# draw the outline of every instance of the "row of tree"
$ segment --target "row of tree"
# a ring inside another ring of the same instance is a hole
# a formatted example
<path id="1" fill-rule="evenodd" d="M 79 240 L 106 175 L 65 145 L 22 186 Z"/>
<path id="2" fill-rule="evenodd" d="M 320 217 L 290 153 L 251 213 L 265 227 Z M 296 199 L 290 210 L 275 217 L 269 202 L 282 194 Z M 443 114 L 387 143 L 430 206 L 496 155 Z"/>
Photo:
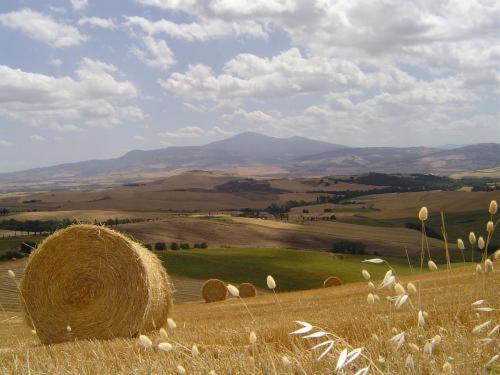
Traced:
<path id="1" fill-rule="evenodd" d="M 181 243 L 173 242 L 169 245 L 168 245 L 164 242 L 157 242 L 153 244 L 147 244 L 143 245 L 149 250 L 164 251 L 169 249 L 172 250 L 186 249 L 190 249 L 191 247 L 189 243 Z M 200 242 L 202 243 L 197 243 L 193 244 L 193 248 L 201 248 L 203 249 L 208 248 L 208 244 L 205 242 Z"/>
<path id="2" fill-rule="evenodd" d="M 82 223 L 76 220 L 65 219 L 59 220 L 26 220 L 22 221 L 14 219 L 0 221 L 0 229 L 24 232 L 35 234 L 35 235 L 47 233 L 52 233 L 59 229 L 65 228 L 73 224 Z M 94 221 L 94 224 L 104 224 L 107 226 L 116 226 L 122 224 L 141 222 L 145 221 L 145 219 L 136 218 L 134 219 L 120 219 L 116 218 L 114 219 L 109 219 L 103 222 Z"/>

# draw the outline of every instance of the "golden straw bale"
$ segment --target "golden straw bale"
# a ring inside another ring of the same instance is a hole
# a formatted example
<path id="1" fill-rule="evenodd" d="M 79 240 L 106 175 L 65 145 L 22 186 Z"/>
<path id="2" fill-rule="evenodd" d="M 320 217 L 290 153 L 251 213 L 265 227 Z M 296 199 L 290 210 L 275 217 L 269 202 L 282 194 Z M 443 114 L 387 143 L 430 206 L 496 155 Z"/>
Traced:
<path id="1" fill-rule="evenodd" d="M 323 284 L 323 287 L 326 288 L 334 286 L 338 286 L 342 285 L 342 283 L 341 279 L 337 277 L 331 276 L 326 279 Z"/>
<path id="2" fill-rule="evenodd" d="M 165 324 L 171 307 L 171 291 L 168 276 L 159 259 L 151 252 L 122 234 L 105 227 L 85 224 L 72 226 L 58 231 L 47 238 L 29 258 L 20 288 L 22 304 L 26 319 L 35 329 L 42 343 L 54 343 L 77 339 L 105 339 L 117 337 L 133 337 L 140 333 L 159 328 Z"/>
<path id="3" fill-rule="evenodd" d="M 255 297 L 256 295 L 256 289 L 253 284 L 249 283 L 243 283 L 239 285 L 238 286 L 239 294 L 241 298 Z"/>
<path id="4" fill-rule="evenodd" d="M 226 286 L 224 282 L 218 279 L 209 279 L 203 284 L 202 289 L 202 295 L 206 303 L 225 300 L 227 296 L 227 290 Z"/>

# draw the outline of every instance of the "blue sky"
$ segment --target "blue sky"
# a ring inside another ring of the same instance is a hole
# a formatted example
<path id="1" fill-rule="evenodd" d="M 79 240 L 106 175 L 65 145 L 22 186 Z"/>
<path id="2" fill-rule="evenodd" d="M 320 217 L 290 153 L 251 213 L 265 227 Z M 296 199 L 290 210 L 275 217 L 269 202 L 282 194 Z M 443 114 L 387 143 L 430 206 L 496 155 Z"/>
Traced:
<path id="1" fill-rule="evenodd" d="M 150 149 L 174 145 L 202 144 L 248 130 L 281 137 L 299 135 L 354 146 L 400 146 L 500 142 L 500 2 L 484 0 L 436 1 L 231 0 L 84 0 L 20 1 L 4 0 L 0 5 L 0 172 L 16 170 L 59 163 L 118 156 L 132 149 Z"/>

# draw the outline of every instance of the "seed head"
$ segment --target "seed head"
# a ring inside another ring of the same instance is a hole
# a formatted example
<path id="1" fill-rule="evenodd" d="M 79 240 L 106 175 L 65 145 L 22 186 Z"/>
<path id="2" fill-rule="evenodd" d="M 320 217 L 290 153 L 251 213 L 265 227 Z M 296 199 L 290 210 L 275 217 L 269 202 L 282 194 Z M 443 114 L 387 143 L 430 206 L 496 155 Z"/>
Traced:
<path id="1" fill-rule="evenodd" d="M 177 326 L 174 320 L 170 318 L 167 319 L 167 324 L 168 328 L 172 331 L 176 331 L 175 330 Z"/>
<path id="2" fill-rule="evenodd" d="M 481 264 L 477 264 L 475 270 L 476 274 L 481 274 L 483 271 Z"/>
<path id="3" fill-rule="evenodd" d="M 250 344 L 255 345 L 257 341 L 257 337 L 254 331 L 251 331 L 249 336 L 249 340 Z"/>
<path id="4" fill-rule="evenodd" d="M 168 339 L 168 335 L 167 331 L 163 328 L 162 328 L 159 330 L 160 336 L 163 340 L 167 340 Z"/>
<path id="5" fill-rule="evenodd" d="M 193 345 L 191 351 L 192 355 L 194 358 L 198 357 L 199 353 L 199 351 L 196 345 Z"/>
<path id="6" fill-rule="evenodd" d="M 413 283 L 409 282 L 407 285 L 407 289 L 410 294 L 415 294 L 417 293 L 417 289 L 415 285 Z"/>
<path id="7" fill-rule="evenodd" d="M 268 275 L 266 281 L 267 285 L 269 289 L 275 289 L 276 287 L 276 283 L 274 279 L 271 275 Z"/>
<path id="8" fill-rule="evenodd" d="M 428 267 L 430 271 L 437 271 L 438 269 L 437 265 L 431 260 L 429 260 L 428 263 Z"/>
<path id="9" fill-rule="evenodd" d="M 403 286 L 399 283 L 396 283 L 394 287 L 396 293 L 399 295 L 405 294 L 405 290 Z"/>
<path id="10" fill-rule="evenodd" d="M 488 221 L 486 226 L 486 230 L 488 233 L 492 233 L 494 229 L 494 225 L 493 221 Z"/>
<path id="11" fill-rule="evenodd" d="M 378 294 L 374 294 L 374 298 L 375 302 L 378 302 L 376 303 L 380 302 L 380 298 Z"/>
<path id="12" fill-rule="evenodd" d="M 486 328 L 491 324 L 491 320 L 485 322 L 475 326 L 472 331 L 472 332 L 474 335 L 478 335 Z"/>
<path id="13" fill-rule="evenodd" d="M 369 293 L 367 297 L 367 303 L 371 305 L 375 303 L 375 299 L 373 294 L 371 293 Z"/>
<path id="14" fill-rule="evenodd" d="M 367 270 L 363 269 L 362 272 L 362 276 L 363 276 L 365 280 L 370 280 L 371 276 L 369 272 Z"/>
<path id="15" fill-rule="evenodd" d="M 69 334 L 72 330 L 71 326 L 69 324 L 66 328 L 66 329 Z"/>
<path id="16" fill-rule="evenodd" d="M 493 270 L 493 263 L 490 259 L 486 259 L 484 269 L 485 267 L 485 272 L 488 273 L 492 272 Z"/>
<path id="17" fill-rule="evenodd" d="M 476 237 L 474 233 L 475 232 L 470 232 L 469 235 L 469 241 L 471 245 L 474 245 L 476 242 Z"/>
<path id="18" fill-rule="evenodd" d="M 140 344 L 145 348 L 151 348 L 153 344 L 151 340 L 148 336 L 144 335 L 140 335 L 139 338 Z"/>
<path id="19" fill-rule="evenodd" d="M 13 279 L 15 278 L 15 274 L 14 271 L 10 270 L 8 270 L 8 274 L 10 278 L 11 277 Z"/>
<path id="20" fill-rule="evenodd" d="M 410 370 L 414 370 L 414 363 L 413 356 L 410 354 L 408 354 L 405 361 L 405 368 L 409 369 Z"/>
<path id="21" fill-rule="evenodd" d="M 180 375 L 185 375 L 186 373 L 186 371 L 184 367 L 180 365 L 178 365 L 177 368 L 177 374 Z"/>
<path id="22" fill-rule="evenodd" d="M 160 342 L 162 343 L 158 344 L 158 349 L 161 351 L 166 352 L 170 352 L 172 349 L 173 348 L 171 344 L 167 342 Z"/>
<path id="23" fill-rule="evenodd" d="M 464 243 L 462 239 L 457 239 L 457 246 L 460 250 L 464 250 L 465 248 Z"/>
<path id="24" fill-rule="evenodd" d="M 291 367 L 291 363 L 288 357 L 286 356 L 282 356 L 281 361 L 282 359 L 282 363 L 285 368 L 287 368 Z"/>
<path id="25" fill-rule="evenodd" d="M 428 211 L 426 207 L 425 206 L 421 208 L 418 214 L 418 217 L 420 221 L 426 221 L 428 217 Z"/>
<path id="26" fill-rule="evenodd" d="M 371 282 L 368 282 L 368 290 L 370 291 L 374 291 L 375 289 L 375 284 L 374 286 L 373 282 L 369 281 Z"/>
<path id="27" fill-rule="evenodd" d="M 492 257 L 494 261 L 500 260 L 500 249 L 497 249 L 494 253 Z"/>
<path id="28" fill-rule="evenodd" d="M 417 322 L 418 326 L 423 327 L 425 324 L 425 318 L 424 314 L 422 310 L 419 310 L 418 315 L 418 317 Z"/>
<path id="29" fill-rule="evenodd" d="M 234 297 L 239 297 L 239 292 L 238 288 L 231 284 L 229 284 L 228 283 L 227 288 L 230 294 Z"/>
<path id="30" fill-rule="evenodd" d="M 478 246 L 480 250 L 483 250 L 485 246 L 485 242 L 482 236 L 480 236 L 478 240 Z"/>
<path id="31" fill-rule="evenodd" d="M 496 214 L 498 209 L 498 205 L 495 199 L 490 202 L 489 208 L 489 212 L 491 215 L 495 215 Z"/>

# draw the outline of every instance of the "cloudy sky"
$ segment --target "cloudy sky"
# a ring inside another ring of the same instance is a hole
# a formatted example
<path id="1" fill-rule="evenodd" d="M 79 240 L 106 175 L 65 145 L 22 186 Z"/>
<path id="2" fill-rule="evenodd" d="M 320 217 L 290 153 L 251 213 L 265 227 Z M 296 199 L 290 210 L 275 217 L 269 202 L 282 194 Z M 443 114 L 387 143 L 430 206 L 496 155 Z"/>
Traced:
<path id="1" fill-rule="evenodd" d="M 1 0 L 0 5 L 0 172 L 58 163 L 117 156 L 132 149 L 149 149 L 175 145 L 202 144 L 248 130 L 281 137 L 299 135 L 348 145 L 395 146 L 456 144 L 500 141 L 500 0 L 405 1 L 383 0 L 81 0 Z"/>

